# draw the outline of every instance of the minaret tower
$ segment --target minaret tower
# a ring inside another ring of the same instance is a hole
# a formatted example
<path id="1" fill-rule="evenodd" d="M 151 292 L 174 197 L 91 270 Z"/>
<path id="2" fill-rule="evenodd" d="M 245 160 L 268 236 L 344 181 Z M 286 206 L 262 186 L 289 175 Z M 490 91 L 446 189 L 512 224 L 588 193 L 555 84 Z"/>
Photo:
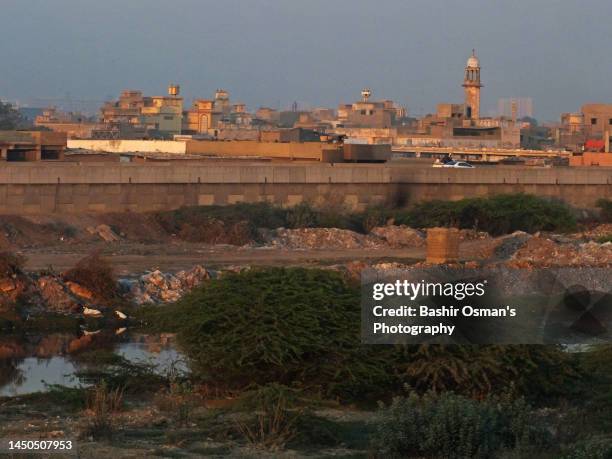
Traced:
<path id="1" fill-rule="evenodd" d="M 463 85 L 465 93 L 465 116 L 469 119 L 479 119 L 480 113 L 480 89 L 482 86 L 480 76 L 480 69 L 481 71 L 479 60 L 475 54 L 475 50 L 473 50 L 472 54 L 469 58 L 465 70 L 465 75 Z"/>

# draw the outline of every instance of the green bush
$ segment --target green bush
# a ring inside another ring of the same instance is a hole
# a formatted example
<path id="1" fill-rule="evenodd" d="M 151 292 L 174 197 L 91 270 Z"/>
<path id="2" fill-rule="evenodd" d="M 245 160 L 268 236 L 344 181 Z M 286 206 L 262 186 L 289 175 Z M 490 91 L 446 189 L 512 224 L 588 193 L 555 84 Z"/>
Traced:
<path id="1" fill-rule="evenodd" d="M 604 198 L 598 200 L 596 204 L 600 211 L 600 219 L 604 222 L 608 223 L 612 223 L 612 200 L 608 199 L 602 199 Z"/>
<path id="2" fill-rule="evenodd" d="M 396 397 L 388 407 L 382 407 L 376 423 L 376 429 L 372 437 L 372 445 L 378 457 L 401 457 L 458 459 L 469 458 L 494 458 L 505 452 L 520 452 L 522 457 L 532 457 L 526 453 L 541 448 L 547 436 L 546 431 L 542 428 L 538 428 L 533 413 L 524 400 L 495 399 L 491 398 L 479 401 L 448 393 L 437 396 L 430 393 L 420 397 L 415 394 L 405 397 Z"/>
<path id="3" fill-rule="evenodd" d="M 431 391 L 435 393 L 450 391 L 471 397 L 480 397 L 511 392 L 537 403 L 553 400 L 566 394 L 573 392 L 580 374 L 572 357 L 558 346 L 528 345 L 499 345 L 481 346 L 459 345 L 418 345 L 403 347 L 394 365 L 402 382 L 420 392 Z"/>
<path id="4" fill-rule="evenodd" d="M 186 207 L 173 211 L 156 213 L 155 218 L 164 230 L 171 234 L 175 234 L 183 239 L 195 242 L 214 243 L 225 243 L 237 245 L 242 245 L 257 239 L 257 228 L 263 227 L 270 228 L 276 228 L 285 224 L 285 211 L 278 207 L 273 206 L 267 203 L 240 203 L 227 206 L 204 206 Z"/>
<path id="5" fill-rule="evenodd" d="M 608 459 L 612 457 L 612 438 L 593 437 L 587 440 L 580 442 L 572 447 L 569 452 L 566 453 L 560 458 L 565 459 Z"/>
<path id="6" fill-rule="evenodd" d="M 458 201 L 430 201 L 418 204 L 412 209 L 406 212 L 400 212 L 395 220 L 399 223 L 418 228 L 442 226 L 452 226 L 488 232 L 493 235 L 505 234 L 520 230 L 532 233 L 539 231 L 570 231 L 576 228 L 576 220 L 569 208 L 565 205 L 528 194 L 508 194 L 494 196 L 487 198 L 471 198 Z"/>
<path id="7" fill-rule="evenodd" d="M 254 384 L 276 383 L 320 392 L 327 396 L 357 397 L 366 393 L 377 393 L 389 385 L 392 379 L 387 356 L 392 352 L 391 348 L 360 345 L 360 310 L 359 289 L 348 284 L 338 272 L 297 268 L 271 268 L 228 274 L 195 290 L 174 305 L 165 306 L 152 316 L 159 328 L 176 330 L 182 347 L 192 359 L 192 368 L 206 383 L 230 389 L 242 389 Z"/>

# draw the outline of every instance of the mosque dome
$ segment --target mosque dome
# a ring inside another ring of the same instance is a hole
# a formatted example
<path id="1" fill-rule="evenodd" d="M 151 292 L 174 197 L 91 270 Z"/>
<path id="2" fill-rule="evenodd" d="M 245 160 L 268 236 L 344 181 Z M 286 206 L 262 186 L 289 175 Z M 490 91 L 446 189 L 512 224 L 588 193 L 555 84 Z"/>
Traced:
<path id="1" fill-rule="evenodd" d="M 480 66 L 479 60 L 475 54 L 475 53 L 474 49 L 472 54 L 467 61 L 467 67 L 470 68 L 479 68 Z"/>

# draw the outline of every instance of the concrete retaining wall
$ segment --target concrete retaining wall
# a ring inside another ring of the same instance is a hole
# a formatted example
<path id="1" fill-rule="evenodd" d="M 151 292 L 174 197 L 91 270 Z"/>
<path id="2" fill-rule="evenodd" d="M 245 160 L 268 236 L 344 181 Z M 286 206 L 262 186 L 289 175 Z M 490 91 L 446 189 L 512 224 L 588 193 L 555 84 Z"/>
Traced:
<path id="1" fill-rule="evenodd" d="M 68 140 L 67 145 L 69 149 L 81 149 L 104 152 L 115 153 L 157 153 L 180 154 L 186 154 L 186 143 L 181 141 L 129 140 Z"/>
<path id="2" fill-rule="evenodd" d="M 536 169 L 512 167 L 479 168 L 471 170 L 428 168 L 413 165 L 325 164 L 254 164 L 216 163 L 208 165 L 169 163 L 99 163 L 7 164 L 0 169 L 0 214 L 32 214 L 56 212 L 98 212 L 167 210 L 187 205 L 204 205 L 267 201 L 282 205 L 293 205 L 307 200 L 316 204 L 341 203 L 356 209 L 379 203 L 414 202 L 432 199 L 451 199 L 507 193 L 525 192 L 562 200 L 572 205 L 584 208 L 593 207 L 598 198 L 605 197 L 612 198 L 612 168 L 570 168 Z"/>

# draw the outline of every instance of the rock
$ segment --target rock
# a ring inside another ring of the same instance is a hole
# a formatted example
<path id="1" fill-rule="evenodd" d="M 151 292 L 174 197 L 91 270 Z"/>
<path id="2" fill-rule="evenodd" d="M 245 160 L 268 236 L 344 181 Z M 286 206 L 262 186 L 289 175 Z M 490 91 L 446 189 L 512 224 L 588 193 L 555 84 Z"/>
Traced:
<path id="1" fill-rule="evenodd" d="M 93 292 L 87 288 L 81 285 L 71 281 L 67 281 L 65 284 L 71 293 L 78 297 L 83 298 L 87 300 L 93 300 L 94 296 Z"/>
<path id="2" fill-rule="evenodd" d="M 385 241 L 391 248 L 412 247 L 421 247 L 425 245 L 425 239 L 424 234 L 419 231 L 404 225 L 397 226 L 389 225 L 390 226 L 378 227 L 375 228 L 369 233 Z"/>
<path id="3" fill-rule="evenodd" d="M 96 309 L 85 307 L 83 309 L 83 315 L 93 317 L 100 317 L 102 316 L 102 312 Z"/>

